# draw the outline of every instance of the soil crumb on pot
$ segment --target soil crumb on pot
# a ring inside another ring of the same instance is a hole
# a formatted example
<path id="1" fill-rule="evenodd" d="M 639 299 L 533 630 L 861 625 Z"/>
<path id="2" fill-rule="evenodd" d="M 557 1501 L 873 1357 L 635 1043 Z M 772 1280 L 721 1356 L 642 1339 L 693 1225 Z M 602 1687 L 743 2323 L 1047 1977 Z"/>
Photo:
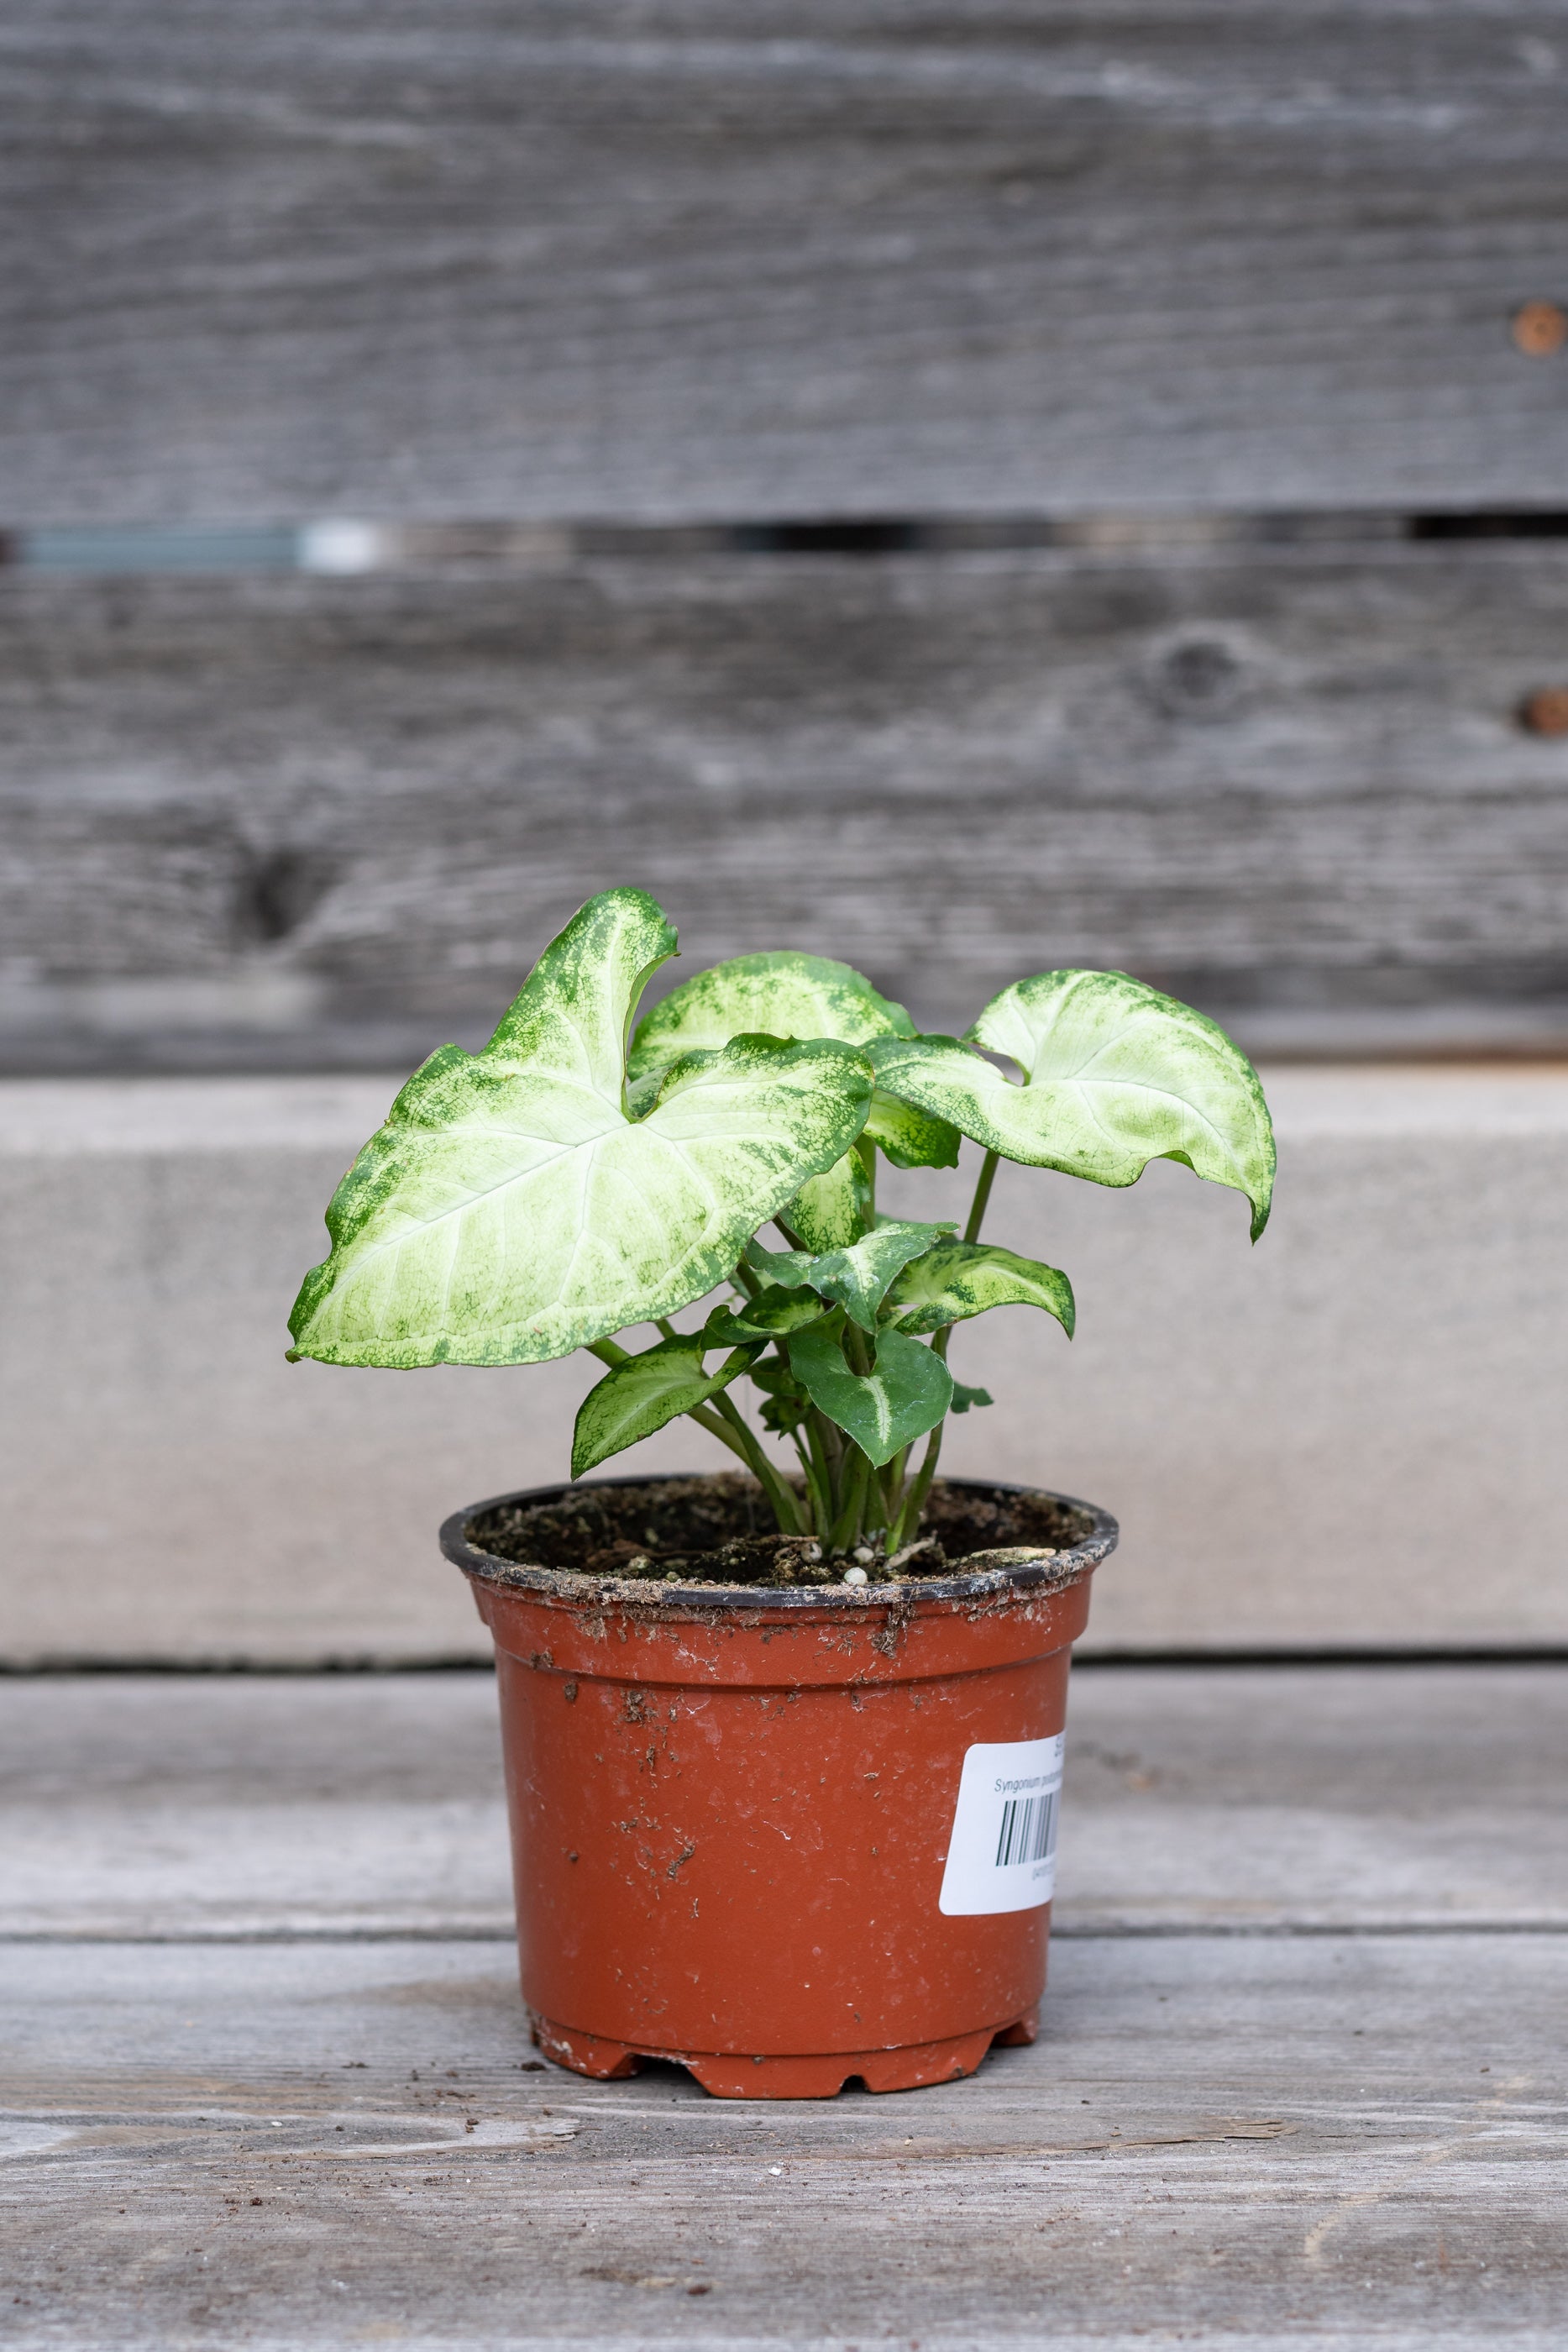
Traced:
<path id="1" fill-rule="evenodd" d="M 476 1514 L 465 1524 L 466 1538 L 476 1549 L 504 1562 L 640 1582 L 781 1588 L 839 1584 L 851 1560 L 829 1557 L 815 1538 L 778 1533 L 759 1486 L 742 1474 L 722 1474 L 692 1479 L 664 1479 L 643 1485 L 581 1485 L 549 1505 L 503 1504 Z M 938 1478 L 932 1487 L 917 1539 L 890 1559 L 874 1546 L 856 1558 L 870 1583 L 914 1581 L 958 1574 L 971 1556 L 1011 1549 L 1066 1550 L 1090 1535 L 1092 1519 L 1043 1496 L 953 1485 Z"/>

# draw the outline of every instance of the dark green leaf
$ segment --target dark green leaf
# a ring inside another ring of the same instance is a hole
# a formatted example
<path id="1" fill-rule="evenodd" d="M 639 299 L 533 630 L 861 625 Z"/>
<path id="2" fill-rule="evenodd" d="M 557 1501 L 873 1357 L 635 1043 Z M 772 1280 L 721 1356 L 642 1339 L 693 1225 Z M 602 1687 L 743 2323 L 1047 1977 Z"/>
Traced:
<path id="1" fill-rule="evenodd" d="M 956 1414 L 963 1414 L 972 1407 L 989 1407 L 995 1402 L 984 1388 L 968 1387 L 955 1381 L 950 1411 Z"/>
<path id="2" fill-rule="evenodd" d="M 876 1329 L 877 1310 L 894 1276 L 914 1259 L 917 1259 L 952 1229 L 951 1223 L 926 1223 L 887 1219 L 880 1221 L 872 1232 L 852 1244 L 818 1256 L 806 1278 L 814 1291 L 845 1307 L 851 1318 L 869 1333 Z"/>
<path id="3" fill-rule="evenodd" d="M 789 1341 L 790 1364 L 818 1408 L 839 1427 L 879 1466 L 942 1419 L 951 1401 L 954 1384 L 945 1364 L 930 1349 L 891 1329 L 879 1335 L 873 1371 L 865 1377 L 852 1372 L 831 1329 L 817 1327 Z"/>
<path id="4" fill-rule="evenodd" d="M 809 1400 L 800 1385 L 792 1382 L 765 1396 L 759 1409 L 759 1416 L 764 1427 L 776 1433 L 787 1435 L 797 1430 L 805 1420 L 809 1407 Z"/>
<path id="5" fill-rule="evenodd" d="M 706 1402 L 749 1365 L 760 1343 L 736 1349 L 711 1375 L 703 1372 L 704 1349 L 713 1352 L 713 1343 L 701 1334 L 670 1339 L 613 1368 L 585 1398 L 577 1416 L 570 1474 L 575 1479 L 611 1456 L 658 1430 L 677 1415 Z"/>
<path id="6" fill-rule="evenodd" d="M 827 1310 L 812 1289 L 791 1288 L 775 1285 L 762 1291 L 755 1300 L 737 1300 L 712 1310 L 704 1328 L 705 1339 L 712 1346 L 734 1346 L 772 1339 L 804 1328 L 823 1317 Z"/>

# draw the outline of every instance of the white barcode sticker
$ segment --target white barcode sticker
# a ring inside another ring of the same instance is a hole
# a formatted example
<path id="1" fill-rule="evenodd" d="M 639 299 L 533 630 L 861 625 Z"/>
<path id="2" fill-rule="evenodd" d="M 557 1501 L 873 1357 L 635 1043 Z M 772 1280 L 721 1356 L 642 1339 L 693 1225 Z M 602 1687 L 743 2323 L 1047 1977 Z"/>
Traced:
<path id="1" fill-rule="evenodd" d="M 1064 1734 L 1045 1739 L 970 1746 L 965 1756 L 939 1903 L 940 1911 L 950 1916 L 1002 1913 L 1041 1906 L 1051 1899 L 1054 1883 L 1056 1835 L 1063 1764 Z"/>

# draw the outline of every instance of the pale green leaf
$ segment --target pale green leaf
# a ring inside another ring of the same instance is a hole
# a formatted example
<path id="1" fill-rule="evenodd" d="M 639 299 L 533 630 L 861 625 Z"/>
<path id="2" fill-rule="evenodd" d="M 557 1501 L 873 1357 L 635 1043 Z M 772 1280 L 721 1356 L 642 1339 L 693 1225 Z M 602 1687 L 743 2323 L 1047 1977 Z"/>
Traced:
<path id="1" fill-rule="evenodd" d="M 707 1344 L 735 1346 L 779 1338 L 822 1318 L 829 1310 L 812 1290 L 775 1286 L 762 1291 L 755 1300 L 738 1300 L 715 1308 L 706 1318 L 704 1332 Z"/>
<path id="2" fill-rule="evenodd" d="M 1022 981 L 992 1000 L 968 1034 L 974 1043 L 1013 1060 L 1024 1075 L 1021 1087 L 953 1038 L 886 1039 L 867 1047 L 880 1087 L 951 1122 L 987 1149 L 1024 1164 L 1050 1167 L 1113 1187 L 1132 1184 L 1153 1158 L 1179 1160 L 1203 1177 L 1242 1192 L 1252 1203 L 1254 1239 L 1266 1223 L 1274 1174 L 1274 1145 L 1267 1106 L 1255 1071 L 1216 1023 L 1124 973 L 1067 971 Z"/>
<path id="3" fill-rule="evenodd" d="M 576 1417 L 570 1474 L 576 1479 L 617 1453 L 654 1433 L 674 1418 L 708 1401 L 748 1366 L 761 1343 L 738 1348 L 711 1375 L 703 1370 L 704 1349 L 715 1344 L 702 1335 L 670 1339 L 614 1366 L 584 1400 Z"/>
<path id="4" fill-rule="evenodd" d="M 717 1050 L 737 1034 L 759 1034 L 804 1041 L 829 1037 L 855 1046 L 881 1035 L 913 1036 L 915 1033 L 904 1008 L 886 1000 L 853 968 L 826 958 L 783 950 L 743 955 L 695 975 L 651 1009 L 637 1028 L 628 1062 L 633 1080 L 688 1050 Z"/>
<path id="5" fill-rule="evenodd" d="M 928 1223 L 883 1219 L 870 1234 L 848 1246 L 818 1256 L 806 1277 L 814 1291 L 841 1306 L 867 1333 L 876 1331 L 877 1310 L 895 1276 L 953 1229 L 950 1223 Z"/>
<path id="6" fill-rule="evenodd" d="M 546 951 L 487 1046 L 476 1056 L 445 1046 L 409 1082 L 336 1192 L 328 1213 L 332 1255 L 307 1276 L 290 1320 L 296 1353 L 332 1362 L 406 1367 L 444 1362 L 528 1362 L 553 1358 L 628 1325 L 676 1311 L 726 1277 L 755 1228 L 843 1155 L 862 1124 L 872 1085 L 864 1061 L 836 1041 L 789 1045 L 757 1036 L 679 1059 L 666 1070 L 653 1108 L 637 1121 L 623 1108 L 623 1044 L 641 985 L 674 949 L 674 935 L 658 905 L 640 890 L 613 890 L 589 903 Z"/>
<path id="7" fill-rule="evenodd" d="M 961 1139 L 959 1130 L 948 1122 L 878 1088 L 873 1094 L 863 1133 L 878 1145 L 892 1164 L 902 1169 L 957 1166 Z"/>
<path id="8" fill-rule="evenodd" d="M 998 1245 L 944 1239 L 903 1269 L 892 1285 L 886 1300 L 891 1320 L 905 1334 L 925 1334 L 1000 1306 L 1021 1304 L 1038 1307 L 1057 1318 L 1071 1337 L 1074 1323 L 1074 1303 L 1070 1281 L 1061 1271 Z"/>
<path id="9" fill-rule="evenodd" d="M 858 1150 L 844 1154 L 831 1169 L 804 1186 L 780 1212 L 779 1222 L 815 1255 L 852 1244 L 866 1231 L 872 1220 L 872 1191 L 870 1180 Z"/>
<path id="10" fill-rule="evenodd" d="M 874 1370 L 866 1377 L 852 1372 L 831 1329 L 818 1328 L 801 1333 L 788 1342 L 791 1368 L 817 1407 L 857 1444 L 878 1467 L 942 1419 L 952 1399 L 954 1384 L 946 1366 L 931 1349 L 894 1330 L 884 1330 L 877 1339 Z"/>

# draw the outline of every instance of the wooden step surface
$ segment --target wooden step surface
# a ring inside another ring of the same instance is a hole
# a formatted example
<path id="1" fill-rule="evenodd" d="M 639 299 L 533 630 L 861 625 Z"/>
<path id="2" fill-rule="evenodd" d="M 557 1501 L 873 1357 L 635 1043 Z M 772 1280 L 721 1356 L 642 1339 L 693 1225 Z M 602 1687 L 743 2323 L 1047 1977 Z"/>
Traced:
<path id="1" fill-rule="evenodd" d="M 0 2197 L 6 2242 L 5 2339 L 18 2347 L 462 2346 L 939 2347 L 1210 2346 L 1225 2352 L 1556 2347 L 1568 2293 L 1568 1852 L 1560 1801 L 1568 1754 L 1568 1668 L 1090 1668 L 1075 1678 L 1059 1925 L 1043 2037 L 1031 2050 L 995 2053 L 969 2084 L 796 2107 L 711 2101 L 674 2069 L 597 2085 L 540 2065 L 527 2043 L 508 1945 L 491 1682 L 486 1675 L 40 1679 L 0 1686 L 5 1946 L 0 1947 Z"/>
<path id="2" fill-rule="evenodd" d="M 1426 1667 L 1081 1667 L 1073 1682 L 1056 1934 L 1568 1928 L 1568 1665 Z M 511 1903 L 493 1677 L 478 1671 L 394 1675 L 21 1678 L 0 1685 L 0 1931 L 7 1936 L 157 1940 L 302 1937 L 510 1937 Z"/>

